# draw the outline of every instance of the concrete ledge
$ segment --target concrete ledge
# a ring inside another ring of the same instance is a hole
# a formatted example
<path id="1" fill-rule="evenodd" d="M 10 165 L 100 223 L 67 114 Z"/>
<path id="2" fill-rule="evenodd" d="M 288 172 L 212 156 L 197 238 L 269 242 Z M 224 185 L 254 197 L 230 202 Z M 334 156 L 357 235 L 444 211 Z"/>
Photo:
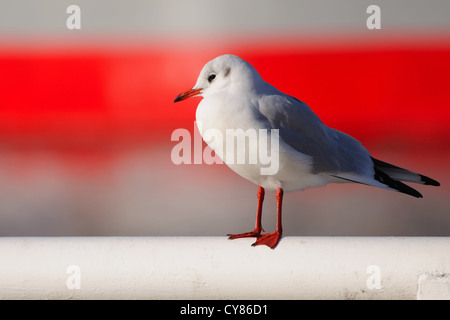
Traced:
<path id="1" fill-rule="evenodd" d="M 429 237 L 284 237 L 275 251 L 265 247 L 251 247 L 252 239 L 241 239 L 230 241 L 224 237 L 56 237 L 38 238 L 0 238 L 0 299 L 398 299 L 449 298 L 450 252 L 450 238 Z"/>

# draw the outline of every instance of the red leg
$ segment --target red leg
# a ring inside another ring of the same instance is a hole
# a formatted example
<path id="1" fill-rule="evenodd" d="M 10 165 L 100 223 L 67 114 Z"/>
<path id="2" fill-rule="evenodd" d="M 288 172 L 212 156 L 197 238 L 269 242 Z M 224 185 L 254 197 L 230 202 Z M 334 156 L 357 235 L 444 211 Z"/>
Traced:
<path id="1" fill-rule="evenodd" d="M 240 234 L 228 234 L 230 240 L 241 238 L 252 237 L 259 237 L 262 231 L 263 232 L 264 231 L 262 227 L 261 220 L 262 222 L 262 207 L 264 199 L 265 191 L 261 186 L 258 186 L 258 191 L 257 195 L 258 201 L 257 212 L 256 219 L 255 228 L 253 231 Z"/>
<path id="2" fill-rule="evenodd" d="M 284 193 L 282 188 L 278 188 L 276 195 L 277 205 L 277 222 L 276 231 L 272 233 L 265 234 L 260 236 L 257 240 L 252 246 L 262 245 L 266 245 L 273 249 L 277 246 L 281 238 L 282 234 L 282 218 L 281 220 L 282 212 L 282 203 L 283 195 Z"/>

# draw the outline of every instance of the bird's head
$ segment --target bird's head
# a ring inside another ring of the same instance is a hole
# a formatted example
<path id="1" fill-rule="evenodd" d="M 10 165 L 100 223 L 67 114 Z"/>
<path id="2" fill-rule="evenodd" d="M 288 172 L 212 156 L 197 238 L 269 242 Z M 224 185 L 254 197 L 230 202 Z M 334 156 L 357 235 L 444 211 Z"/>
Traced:
<path id="1" fill-rule="evenodd" d="M 247 62 L 237 56 L 226 54 L 218 57 L 208 62 L 202 69 L 195 85 L 192 89 L 183 92 L 176 97 L 174 102 L 179 102 L 191 97 L 198 96 L 204 97 L 205 95 L 227 90 L 246 90 L 250 92 L 261 78 L 255 69 Z"/>

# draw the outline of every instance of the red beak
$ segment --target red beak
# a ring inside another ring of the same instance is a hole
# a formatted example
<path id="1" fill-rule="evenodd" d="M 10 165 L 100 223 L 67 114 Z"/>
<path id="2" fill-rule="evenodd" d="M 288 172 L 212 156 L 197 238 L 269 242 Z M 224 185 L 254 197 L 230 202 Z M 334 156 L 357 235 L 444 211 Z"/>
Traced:
<path id="1" fill-rule="evenodd" d="M 175 98 L 174 103 L 181 101 L 182 101 L 191 97 L 197 96 L 197 95 L 201 94 L 202 89 L 201 88 L 199 89 L 192 89 L 181 93 Z"/>

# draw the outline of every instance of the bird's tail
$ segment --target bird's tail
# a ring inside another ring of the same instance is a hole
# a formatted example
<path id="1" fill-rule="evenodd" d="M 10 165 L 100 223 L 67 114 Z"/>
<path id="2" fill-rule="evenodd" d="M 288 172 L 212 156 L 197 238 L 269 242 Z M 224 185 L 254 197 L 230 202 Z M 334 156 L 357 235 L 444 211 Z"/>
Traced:
<path id="1" fill-rule="evenodd" d="M 403 183 L 402 181 L 407 182 L 419 183 L 426 185 L 439 186 L 440 183 L 428 177 L 393 165 L 379 160 L 372 157 L 372 159 L 374 166 L 375 174 L 374 178 L 378 181 L 386 185 L 391 188 L 403 193 L 419 198 L 422 198 L 422 195 L 416 190 Z"/>

